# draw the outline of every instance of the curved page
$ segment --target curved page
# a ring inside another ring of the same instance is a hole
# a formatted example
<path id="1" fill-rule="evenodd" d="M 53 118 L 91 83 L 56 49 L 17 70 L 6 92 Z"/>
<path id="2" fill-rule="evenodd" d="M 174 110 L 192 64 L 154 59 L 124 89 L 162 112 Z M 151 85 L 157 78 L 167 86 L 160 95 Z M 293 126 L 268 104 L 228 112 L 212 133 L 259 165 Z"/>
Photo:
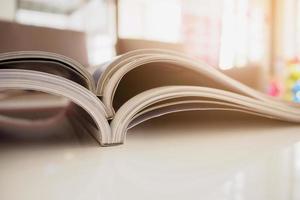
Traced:
<path id="1" fill-rule="evenodd" d="M 103 103 L 108 107 L 110 116 L 113 116 L 115 111 L 116 111 L 127 101 L 134 96 L 142 92 L 156 87 L 172 85 L 184 85 L 199 86 L 219 89 L 236 93 L 271 103 L 286 107 L 290 107 L 285 102 L 275 101 L 271 98 L 235 80 L 225 75 L 216 69 L 204 63 L 192 58 L 174 52 L 162 50 L 149 50 L 137 50 L 123 55 L 110 63 L 100 77 L 97 88 L 97 94 L 103 96 Z"/>
<path id="2" fill-rule="evenodd" d="M 108 123 L 106 119 L 108 117 L 106 109 L 100 100 L 91 92 L 85 88 L 78 84 L 68 80 L 59 76 L 53 75 L 46 73 L 28 70 L 14 69 L 0 69 L 0 89 L 11 90 L 32 90 L 65 97 L 73 102 L 86 111 L 90 116 L 93 120 L 97 127 L 98 131 L 93 133 L 95 138 L 103 145 L 108 143 L 112 143 L 111 140 L 110 128 Z M 17 125 L 26 125 L 27 122 L 23 120 L 16 120 L 12 118 L 8 118 L 2 115 L 0 118 L 2 124 L 9 123 Z M 36 124 L 40 125 L 41 121 Z"/>
<path id="3" fill-rule="evenodd" d="M 249 110 L 247 107 L 240 105 L 232 103 L 222 101 L 210 100 L 183 100 L 179 101 L 175 101 L 170 103 L 156 105 L 143 110 L 133 117 L 128 127 L 128 129 L 132 128 L 136 126 L 141 123 L 151 119 L 165 115 L 179 112 L 196 111 L 211 110 L 234 111 L 241 112 L 258 116 L 275 119 L 273 118 L 275 117 L 271 116 L 262 114 L 261 113 Z"/>
<path id="4" fill-rule="evenodd" d="M 291 122 L 300 123 L 300 109 L 287 105 L 283 106 L 276 104 L 275 100 L 269 100 L 269 102 L 264 101 L 250 97 L 222 90 L 210 88 L 193 86 L 166 86 L 149 90 L 134 97 L 128 101 L 119 109 L 111 123 L 112 135 L 113 141 L 117 143 L 122 143 L 125 139 L 127 129 L 131 127 L 130 123 L 137 123 L 140 121 L 133 121 L 138 117 L 146 114 L 149 107 L 151 112 L 156 109 L 163 109 L 158 112 L 148 116 L 141 120 L 141 121 L 149 119 L 153 117 L 177 111 L 209 109 L 232 110 L 244 112 L 281 120 Z M 159 103 L 169 100 L 183 98 L 206 98 L 214 100 L 209 102 L 209 106 L 201 107 L 201 101 L 197 104 L 190 104 L 191 107 L 184 106 L 170 107 L 167 109 L 170 105 L 163 104 L 159 107 Z"/>
<path id="5" fill-rule="evenodd" d="M 0 69 L 24 69 L 44 72 L 64 77 L 78 83 L 92 91 L 96 90 L 95 89 L 95 85 L 94 81 L 92 77 L 86 68 L 76 61 L 64 56 L 58 54 L 46 52 L 38 51 L 16 51 L 18 52 L 0 53 Z"/>

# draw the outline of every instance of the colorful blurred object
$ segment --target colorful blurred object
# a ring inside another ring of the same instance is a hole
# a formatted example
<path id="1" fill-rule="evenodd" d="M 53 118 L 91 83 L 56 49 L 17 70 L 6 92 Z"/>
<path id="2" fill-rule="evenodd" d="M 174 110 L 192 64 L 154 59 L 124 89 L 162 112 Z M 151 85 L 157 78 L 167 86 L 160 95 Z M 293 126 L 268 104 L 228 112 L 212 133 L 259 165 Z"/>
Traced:
<path id="1" fill-rule="evenodd" d="M 293 90 L 293 91 L 295 95 L 294 96 L 294 100 L 295 102 L 299 102 L 300 104 L 300 81 L 297 81 L 297 82 L 294 87 Z"/>
<path id="2" fill-rule="evenodd" d="M 289 101 L 299 102 L 300 104 L 300 63 L 298 59 L 294 59 L 296 60 L 289 61 L 287 64 L 287 73 L 285 81 L 285 88 L 284 99 L 288 100 Z"/>

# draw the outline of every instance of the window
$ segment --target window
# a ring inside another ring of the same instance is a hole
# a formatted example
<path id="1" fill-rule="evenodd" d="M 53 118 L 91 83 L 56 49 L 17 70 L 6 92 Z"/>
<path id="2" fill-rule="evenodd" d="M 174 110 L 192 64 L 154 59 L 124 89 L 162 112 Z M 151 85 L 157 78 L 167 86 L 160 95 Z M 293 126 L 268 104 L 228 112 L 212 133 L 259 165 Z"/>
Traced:
<path id="1" fill-rule="evenodd" d="M 167 42 L 174 43 L 180 43 L 184 46 L 184 51 L 201 59 L 214 66 L 218 66 L 222 69 L 228 69 L 234 67 L 242 67 L 251 64 L 263 65 L 268 53 L 269 27 L 270 24 L 268 7 L 270 0 L 259 1 L 241 0 L 185 0 L 166 0 L 162 1 L 158 0 L 120 0 L 119 7 L 119 35 L 123 38 L 134 38 Z"/>

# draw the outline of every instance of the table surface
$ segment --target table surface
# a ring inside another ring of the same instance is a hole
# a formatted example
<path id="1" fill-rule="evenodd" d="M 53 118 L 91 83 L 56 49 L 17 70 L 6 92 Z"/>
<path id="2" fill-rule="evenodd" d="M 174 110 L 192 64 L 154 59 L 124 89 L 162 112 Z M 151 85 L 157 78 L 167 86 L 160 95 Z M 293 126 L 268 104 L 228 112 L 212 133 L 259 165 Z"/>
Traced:
<path id="1" fill-rule="evenodd" d="M 54 199 L 58 200 L 73 199 L 103 199 L 107 200 L 124 199 L 164 199 L 194 199 L 217 200 L 221 199 L 246 200 L 275 200 L 300 199 L 300 125 L 232 113 L 203 112 L 184 114 L 175 114 L 150 121 L 130 130 L 125 145 L 110 147 L 99 147 L 95 140 L 86 133 L 74 130 L 66 120 L 64 129 L 57 128 L 53 130 L 42 132 L 38 135 L 27 137 L 1 133 L 0 142 L 0 199 Z"/>

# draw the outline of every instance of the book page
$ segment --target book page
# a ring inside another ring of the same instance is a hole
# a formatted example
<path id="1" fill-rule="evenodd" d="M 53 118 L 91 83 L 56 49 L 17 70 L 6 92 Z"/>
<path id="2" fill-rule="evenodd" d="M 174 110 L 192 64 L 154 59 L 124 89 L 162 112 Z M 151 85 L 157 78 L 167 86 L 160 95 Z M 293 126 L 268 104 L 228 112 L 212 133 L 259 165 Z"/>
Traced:
<path id="1" fill-rule="evenodd" d="M 47 52 L 33 51 L 22 51 L 18 52 L 13 52 L 0 54 L 0 69 L 22 69 L 38 71 L 52 74 L 63 77 L 79 84 L 87 88 L 93 92 L 95 88 L 95 83 L 87 69 L 79 63 L 71 59 L 64 56 L 52 53 Z"/>

